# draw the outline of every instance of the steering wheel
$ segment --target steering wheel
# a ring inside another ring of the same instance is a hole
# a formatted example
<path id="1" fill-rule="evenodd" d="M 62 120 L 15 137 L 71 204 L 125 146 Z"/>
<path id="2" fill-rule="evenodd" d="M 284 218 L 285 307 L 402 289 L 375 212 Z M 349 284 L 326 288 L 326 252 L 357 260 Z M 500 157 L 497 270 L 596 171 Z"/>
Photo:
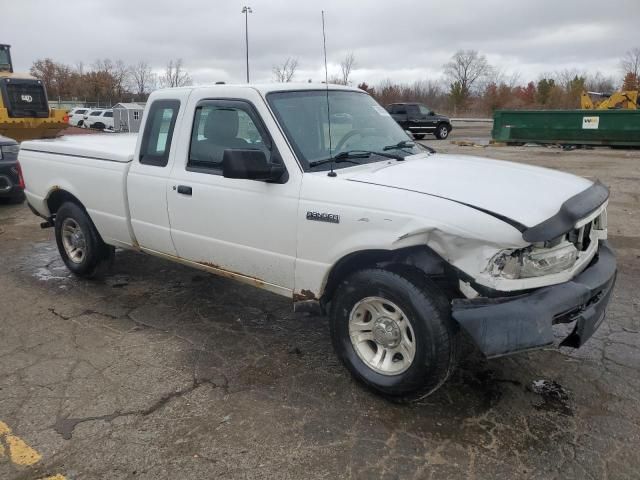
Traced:
<path id="1" fill-rule="evenodd" d="M 348 132 L 339 140 L 335 147 L 334 152 L 339 153 L 346 142 L 353 136 L 358 135 L 362 136 L 363 138 L 369 136 L 375 136 L 375 133 L 371 131 L 373 129 L 356 129 Z"/>

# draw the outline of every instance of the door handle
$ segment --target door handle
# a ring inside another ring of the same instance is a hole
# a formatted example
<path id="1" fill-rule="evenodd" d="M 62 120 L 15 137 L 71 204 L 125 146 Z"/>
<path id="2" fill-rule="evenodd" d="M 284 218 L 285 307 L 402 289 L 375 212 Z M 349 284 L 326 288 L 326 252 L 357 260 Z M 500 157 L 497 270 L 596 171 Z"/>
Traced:
<path id="1" fill-rule="evenodd" d="M 177 188 L 177 192 L 180 194 L 192 196 L 192 187 L 183 185 L 178 185 Z"/>

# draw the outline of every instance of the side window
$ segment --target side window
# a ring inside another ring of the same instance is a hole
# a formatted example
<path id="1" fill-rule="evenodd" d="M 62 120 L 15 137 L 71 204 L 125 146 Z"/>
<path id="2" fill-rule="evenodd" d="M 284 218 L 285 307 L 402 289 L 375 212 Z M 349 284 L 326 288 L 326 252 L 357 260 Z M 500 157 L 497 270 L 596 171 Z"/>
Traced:
<path id="1" fill-rule="evenodd" d="M 419 110 L 417 105 L 407 105 L 407 113 L 410 115 L 417 115 L 419 114 Z"/>
<path id="2" fill-rule="evenodd" d="M 397 114 L 405 115 L 407 114 L 407 110 L 405 106 L 403 105 L 396 105 L 394 108 L 394 113 Z"/>
<path id="3" fill-rule="evenodd" d="M 430 109 L 423 105 L 419 105 L 419 110 L 420 114 L 425 115 L 429 115 L 430 113 Z"/>
<path id="4" fill-rule="evenodd" d="M 106 117 L 113 117 L 113 112 L 105 112 L 103 116 Z"/>
<path id="5" fill-rule="evenodd" d="M 177 115 L 180 105 L 179 100 L 157 100 L 151 105 L 145 126 L 142 141 L 139 160 L 141 164 L 153 165 L 163 167 L 167 165 Z"/>
<path id="6" fill-rule="evenodd" d="M 207 101 L 197 107 L 195 113 L 192 132 L 187 169 L 206 170 L 210 173 L 221 174 L 224 151 L 228 149 L 239 149 L 262 150 L 269 160 L 271 156 L 270 142 L 256 115 L 247 103 L 236 101 Z"/>

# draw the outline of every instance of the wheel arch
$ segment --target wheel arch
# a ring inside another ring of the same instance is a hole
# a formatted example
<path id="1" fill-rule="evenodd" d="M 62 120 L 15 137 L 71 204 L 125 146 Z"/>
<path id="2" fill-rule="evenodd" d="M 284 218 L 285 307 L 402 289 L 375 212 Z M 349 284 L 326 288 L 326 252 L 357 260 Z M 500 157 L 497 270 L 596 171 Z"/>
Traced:
<path id="1" fill-rule="evenodd" d="M 49 215 L 53 217 L 60 207 L 66 202 L 71 202 L 76 204 L 80 207 L 86 212 L 86 208 L 78 198 L 67 190 L 58 187 L 54 187 L 49 193 L 46 199 L 46 203 L 49 213 Z"/>
<path id="2" fill-rule="evenodd" d="M 330 303 L 340 283 L 348 276 L 356 271 L 368 268 L 383 268 L 399 272 L 404 272 L 429 278 L 450 298 L 458 295 L 457 276 L 454 269 L 440 256 L 426 245 L 407 247 L 395 250 L 387 250 L 379 249 L 358 251 L 348 254 L 335 263 L 327 276 L 320 300 L 323 307 Z"/>

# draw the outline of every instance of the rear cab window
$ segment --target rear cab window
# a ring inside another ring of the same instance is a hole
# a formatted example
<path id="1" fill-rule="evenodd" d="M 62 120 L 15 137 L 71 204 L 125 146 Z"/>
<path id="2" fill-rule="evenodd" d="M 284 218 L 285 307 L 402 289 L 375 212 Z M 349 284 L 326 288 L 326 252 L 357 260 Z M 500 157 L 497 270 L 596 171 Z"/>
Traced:
<path id="1" fill-rule="evenodd" d="M 150 108 L 144 129 L 139 158 L 139 162 L 143 164 L 163 167 L 167 166 L 177 116 L 180 106 L 180 100 L 165 99 L 154 101 Z"/>

